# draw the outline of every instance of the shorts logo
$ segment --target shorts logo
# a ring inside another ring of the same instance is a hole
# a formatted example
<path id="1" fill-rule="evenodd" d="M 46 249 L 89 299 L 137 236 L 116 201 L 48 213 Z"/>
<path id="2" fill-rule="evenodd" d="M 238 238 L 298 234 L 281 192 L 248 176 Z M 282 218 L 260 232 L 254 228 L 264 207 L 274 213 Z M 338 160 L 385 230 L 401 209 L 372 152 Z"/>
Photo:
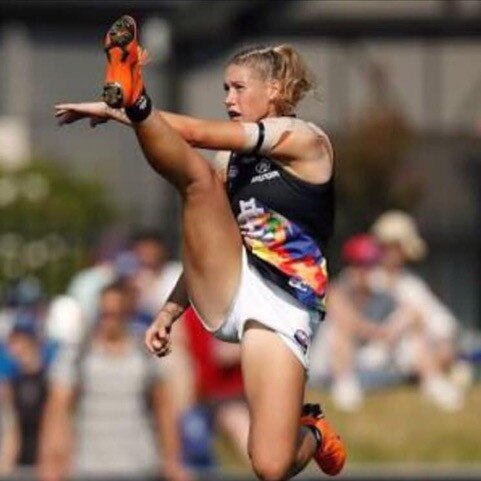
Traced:
<path id="1" fill-rule="evenodd" d="M 310 340 L 308 334 L 304 331 L 299 329 L 294 333 L 294 338 L 301 347 L 303 352 L 306 353 L 308 350 L 310 342 Z"/>
<path id="2" fill-rule="evenodd" d="M 269 171 L 270 169 L 270 162 L 266 160 L 262 160 L 257 164 L 255 165 L 255 169 L 258 174 L 263 174 Z"/>

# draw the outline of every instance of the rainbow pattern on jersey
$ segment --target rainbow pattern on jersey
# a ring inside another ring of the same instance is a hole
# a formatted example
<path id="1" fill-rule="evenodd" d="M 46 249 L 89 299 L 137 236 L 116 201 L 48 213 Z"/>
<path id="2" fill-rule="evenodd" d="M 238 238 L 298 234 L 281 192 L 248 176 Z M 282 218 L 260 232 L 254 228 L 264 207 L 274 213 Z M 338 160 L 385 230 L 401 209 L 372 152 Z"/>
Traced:
<path id="1" fill-rule="evenodd" d="M 247 248 L 252 254 L 281 271 L 288 279 L 288 284 L 297 299 L 307 306 L 318 310 L 325 311 L 325 300 L 328 277 L 326 260 L 314 240 L 303 232 L 297 225 L 276 212 L 265 207 L 253 198 L 247 201 L 240 201 L 240 213 L 237 219 L 244 242 Z"/>

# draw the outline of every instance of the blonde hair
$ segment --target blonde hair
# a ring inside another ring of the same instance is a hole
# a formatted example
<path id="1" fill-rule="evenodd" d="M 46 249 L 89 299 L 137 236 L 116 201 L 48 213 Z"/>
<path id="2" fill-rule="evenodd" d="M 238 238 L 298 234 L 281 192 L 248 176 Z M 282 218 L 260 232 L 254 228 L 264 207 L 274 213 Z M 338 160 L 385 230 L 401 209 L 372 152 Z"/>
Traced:
<path id="1" fill-rule="evenodd" d="M 244 65 L 254 69 L 259 73 L 264 80 L 274 80 L 279 82 L 280 88 L 279 96 L 276 100 L 276 107 L 279 114 L 284 115 L 290 114 L 309 91 L 314 90 L 314 79 L 301 56 L 290 44 L 284 44 L 274 47 L 259 45 L 247 47 L 235 53 L 229 60 L 229 65 Z"/>

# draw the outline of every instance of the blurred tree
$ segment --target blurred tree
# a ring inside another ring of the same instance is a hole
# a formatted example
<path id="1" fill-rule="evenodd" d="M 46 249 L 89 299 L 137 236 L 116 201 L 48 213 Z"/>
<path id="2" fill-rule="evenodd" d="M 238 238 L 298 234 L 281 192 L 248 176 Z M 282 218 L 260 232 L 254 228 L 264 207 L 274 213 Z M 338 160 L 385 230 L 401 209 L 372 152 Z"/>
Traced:
<path id="1" fill-rule="evenodd" d="M 368 72 L 370 95 L 367 107 L 363 110 L 362 114 L 344 134 L 334 139 L 337 163 L 338 167 L 336 173 L 337 200 L 336 239 L 339 242 L 352 234 L 368 230 L 370 226 L 377 216 L 388 209 L 399 209 L 412 211 L 420 201 L 423 190 L 423 183 L 416 173 L 409 169 L 406 162 L 409 151 L 415 144 L 416 136 L 396 104 L 384 72 L 380 66 L 371 64 Z"/>
<path id="2" fill-rule="evenodd" d="M 114 210 L 107 196 L 106 188 L 98 182 L 78 179 L 63 169 L 49 162 L 35 161 L 31 166 L 14 171 L 0 170 L 0 300 L 2 299 L 8 285 L 26 276 L 33 276 L 39 279 L 47 294 L 59 293 L 64 289 L 73 272 L 86 263 L 89 249 L 102 229 L 114 219 Z"/>

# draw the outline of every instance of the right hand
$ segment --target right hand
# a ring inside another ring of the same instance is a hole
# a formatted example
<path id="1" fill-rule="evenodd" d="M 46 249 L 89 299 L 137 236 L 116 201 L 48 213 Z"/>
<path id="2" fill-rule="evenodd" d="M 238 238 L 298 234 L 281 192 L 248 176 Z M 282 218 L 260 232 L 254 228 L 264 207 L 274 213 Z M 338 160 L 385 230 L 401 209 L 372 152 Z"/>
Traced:
<path id="1" fill-rule="evenodd" d="M 178 316 L 173 311 L 169 310 L 164 307 L 158 314 L 146 332 L 144 341 L 147 348 L 151 353 L 159 357 L 167 356 L 171 351 L 171 338 L 170 333 L 174 322 Z"/>
<path id="2" fill-rule="evenodd" d="M 111 119 L 107 104 L 104 102 L 83 102 L 81 103 L 67 103 L 55 105 L 55 116 L 60 126 L 67 124 L 73 123 L 79 120 L 86 118 L 90 119 L 90 124 L 92 128 L 99 124 L 104 123 Z"/>

